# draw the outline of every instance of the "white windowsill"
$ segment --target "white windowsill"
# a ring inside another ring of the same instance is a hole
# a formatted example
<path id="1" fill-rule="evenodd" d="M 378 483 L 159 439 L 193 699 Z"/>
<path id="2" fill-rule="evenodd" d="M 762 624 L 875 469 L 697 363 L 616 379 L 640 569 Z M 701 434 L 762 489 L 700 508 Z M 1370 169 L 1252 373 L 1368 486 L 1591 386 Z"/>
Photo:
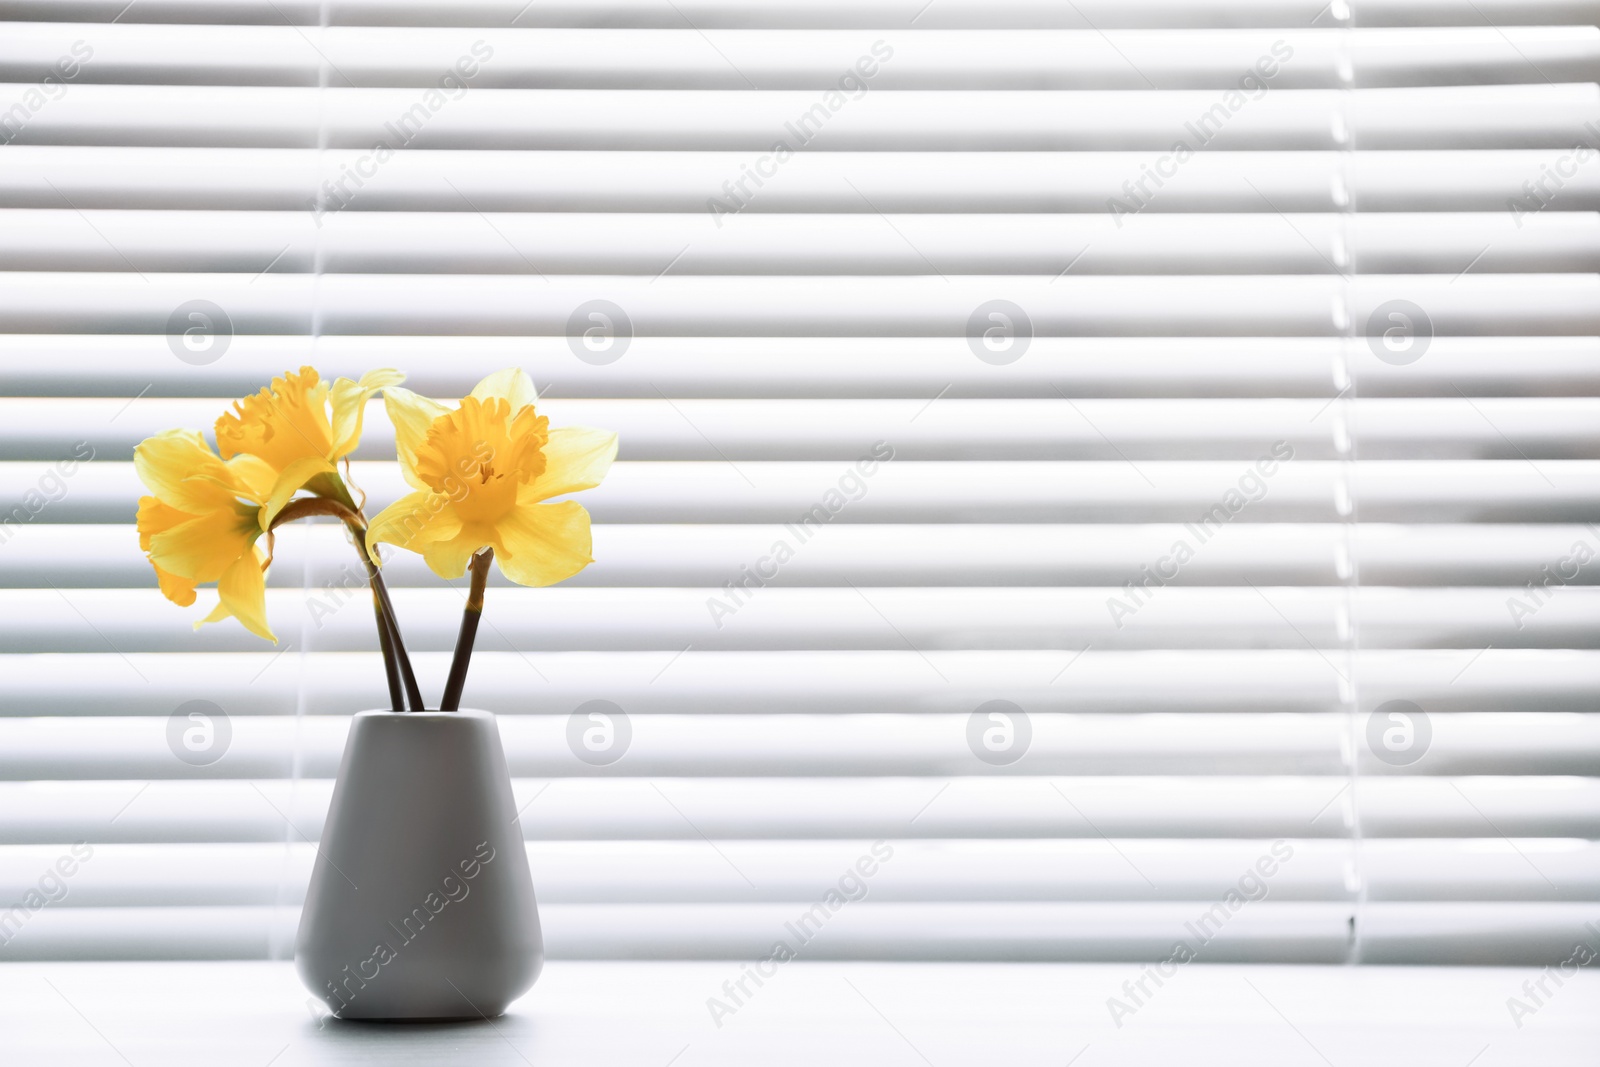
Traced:
<path id="1" fill-rule="evenodd" d="M 316 1017 L 288 962 L 0 963 L 0 1064 L 292 1067 L 303 1064 L 639 1065 L 643 1067 L 788 1064 L 985 1065 L 1227 1064 L 1440 1067 L 1591 1065 L 1600 1062 L 1600 972 L 1584 972 L 1569 979 L 1518 1029 L 1506 1003 L 1541 972 L 1529 969 L 1190 965 L 1175 976 L 1117 1029 L 1106 1002 L 1141 971 L 1137 965 L 794 963 L 786 965 L 718 1029 L 706 1003 L 743 969 L 733 962 L 555 962 L 507 1016 L 488 1024 L 357 1025 Z"/>

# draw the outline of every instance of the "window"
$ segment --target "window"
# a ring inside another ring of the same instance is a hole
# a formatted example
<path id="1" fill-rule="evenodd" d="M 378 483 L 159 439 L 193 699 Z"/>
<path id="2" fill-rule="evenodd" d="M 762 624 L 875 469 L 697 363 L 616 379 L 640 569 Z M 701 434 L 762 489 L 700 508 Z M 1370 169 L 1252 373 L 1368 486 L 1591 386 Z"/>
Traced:
<path id="1" fill-rule="evenodd" d="M 203 629 L 158 597 L 134 537 L 133 444 L 167 426 L 208 427 L 227 402 L 306 362 L 330 376 L 395 365 L 425 394 L 451 396 L 504 365 L 526 366 L 555 421 L 617 428 L 622 461 L 590 499 L 598 564 L 558 589 L 493 589 L 466 702 L 500 713 L 553 957 L 758 956 L 831 889 L 847 900 L 804 940 L 811 958 L 1154 960 L 1185 943 L 1207 960 L 1552 963 L 1591 937 L 1600 916 L 1600 598 L 1600 281 L 1600 37 L 1593 4 L 1559 0 L 972 3 L 605 2 L 428 4 L 401 0 L 0 0 L 0 672 L 0 886 L 18 900 L 78 841 L 90 848 L 57 900 L 1 934 L 0 959 L 286 957 L 350 712 L 384 703 L 371 617 L 340 532 L 316 523 L 280 535 L 270 594 L 278 648 L 227 624 Z M 462 594 L 401 557 L 389 579 L 426 687 L 441 686 Z M 387 423 L 375 409 L 354 471 L 376 502 L 400 492 Z"/>

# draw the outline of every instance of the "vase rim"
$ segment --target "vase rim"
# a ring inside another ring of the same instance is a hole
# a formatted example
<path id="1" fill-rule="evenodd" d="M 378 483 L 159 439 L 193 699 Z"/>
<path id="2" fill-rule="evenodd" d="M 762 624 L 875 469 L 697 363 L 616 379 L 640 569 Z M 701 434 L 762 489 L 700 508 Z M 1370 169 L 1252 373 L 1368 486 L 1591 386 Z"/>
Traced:
<path id="1" fill-rule="evenodd" d="M 463 708 L 452 711 L 443 711 L 431 708 L 420 711 L 396 711 L 391 708 L 374 708 L 356 712 L 353 716 L 367 716 L 376 717 L 391 716 L 399 718 L 425 717 L 429 719 L 452 717 L 470 717 L 493 716 L 494 713 L 482 709 L 472 708 Z"/>

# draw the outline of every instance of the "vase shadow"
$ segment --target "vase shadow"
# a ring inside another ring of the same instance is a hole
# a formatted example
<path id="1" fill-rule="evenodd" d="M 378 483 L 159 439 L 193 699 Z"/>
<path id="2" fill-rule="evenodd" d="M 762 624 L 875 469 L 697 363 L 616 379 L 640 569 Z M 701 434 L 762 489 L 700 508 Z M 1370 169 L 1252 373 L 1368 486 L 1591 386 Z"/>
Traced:
<path id="1" fill-rule="evenodd" d="M 345 1020 L 329 1015 L 316 1022 L 307 1021 L 292 1050 L 278 1063 L 319 1067 L 326 1065 L 370 1064 L 400 1065 L 457 1062 L 494 1067 L 524 1067 L 535 1058 L 538 1029 L 533 1019 L 511 1014 L 495 1019 L 377 1021 L 367 1020 Z"/>

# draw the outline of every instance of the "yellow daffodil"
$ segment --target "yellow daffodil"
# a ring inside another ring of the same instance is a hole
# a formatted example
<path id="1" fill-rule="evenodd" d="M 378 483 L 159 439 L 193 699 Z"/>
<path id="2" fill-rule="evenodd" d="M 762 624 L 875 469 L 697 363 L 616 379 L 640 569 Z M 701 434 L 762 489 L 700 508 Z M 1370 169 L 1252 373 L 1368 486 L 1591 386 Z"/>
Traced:
<path id="1" fill-rule="evenodd" d="M 353 507 L 347 486 L 337 475 L 336 461 L 349 456 L 359 441 L 366 402 L 378 391 L 404 380 L 395 370 L 372 371 L 357 381 L 341 378 L 330 385 L 310 366 L 274 379 L 269 387 L 238 402 L 216 422 L 217 452 L 213 451 L 197 431 L 171 430 L 145 440 L 135 450 L 135 469 L 152 494 L 140 499 L 137 521 L 140 543 L 154 569 L 163 595 L 185 608 L 195 602 L 197 584 L 217 582 L 219 605 L 196 626 L 234 616 L 255 635 L 277 641 L 266 621 L 264 568 L 268 558 L 256 543 L 289 501 L 303 488 Z"/>
<path id="2" fill-rule="evenodd" d="M 219 605 L 196 626 L 234 616 L 252 633 L 276 642 L 265 613 L 265 555 L 255 543 L 263 533 L 258 516 L 277 475 L 269 465 L 255 456 L 241 455 L 228 462 L 214 453 L 197 431 L 170 430 L 145 440 L 135 450 L 135 471 L 153 495 L 140 498 L 137 519 L 140 545 L 154 568 L 162 594 L 184 608 L 195 603 L 198 583 L 218 582 Z"/>
<path id="3" fill-rule="evenodd" d="M 534 385 L 522 369 L 512 368 L 488 376 L 454 408 L 402 388 L 384 387 L 385 408 L 395 427 L 398 457 L 406 480 L 416 489 L 374 517 L 368 531 L 368 547 L 384 542 L 421 553 L 429 567 L 442 578 L 460 578 L 474 553 L 492 546 L 503 572 L 518 585 L 545 586 L 568 578 L 592 562 L 589 514 L 576 502 L 545 503 L 548 499 L 599 485 L 618 451 L 615 433 L 579 427 L 550 428 L 546 417 L 536 414 Z"/>
<path id="4" fill-rule="evenodd" d="M 329 386 L 311 366 L 274 378 L 270 386 L 234 404 L 234 410 L 218 418 L 214 429 L 222 459 L 250 455 L 267 464 L 275 474 L 259 514 L 259 526 L 264 531 L 297 491 L 306 487 L 350 505 L 348 494 L 337 476 L 336 461 L 348 456 L 359 442 L 366 403 L 377 392 L 405 380 L 403 374 L 393 370 L 376 370 L 363 375 L 359 382 L 341 377 Z"/>

